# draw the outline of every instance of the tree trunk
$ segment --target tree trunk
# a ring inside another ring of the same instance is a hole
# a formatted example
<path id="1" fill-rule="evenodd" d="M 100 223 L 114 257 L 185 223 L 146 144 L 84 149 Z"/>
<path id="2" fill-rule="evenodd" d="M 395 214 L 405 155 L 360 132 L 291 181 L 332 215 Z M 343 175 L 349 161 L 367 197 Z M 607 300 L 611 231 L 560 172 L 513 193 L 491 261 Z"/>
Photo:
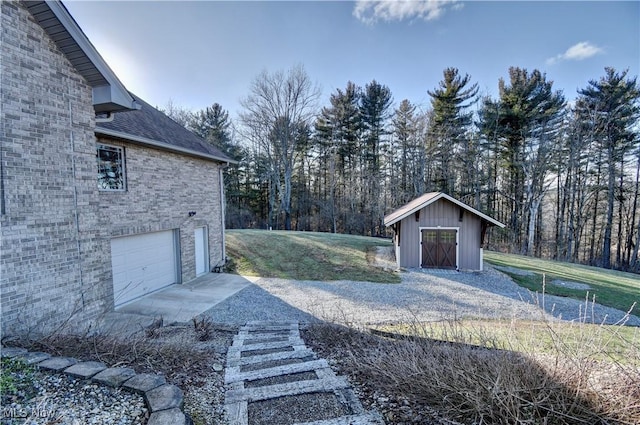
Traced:
<path id="1" fill-rule="evenodd" d="M 636 170 L 634 199 L 632 206 L 632 213 L 630 223 L 631 228 L 628 235 L 627 246 L 627 262 L 631 271 L 638 272 L 638 247 L 640 244 L 640 220 L 638 224 L 638 234 L 635 243 L 633 242 L 634 232 L 633 227 L 636 221 L 637 209 L 640 186 L 640 151 L 639 153 Z M 633 256 L 631 253 L 633 250 Z"/>
<path id="2" fill-rule="evenodd" d="M 611 253 L 612 231 L 614 210 L 615 190 L 615 183 L 616 175 L 614 155 L 614 148 L 609 140 L 607 154 L 608 152 L 608 185 L 607 208 L 602 250 L 601 264 L 603 268 L 611 269 Z"/>
<path id="3" fill-rule="evenodd" d="M 536 226 L 538 215 L 539 210 L 542 198 L 539 197 L 534 199 L 530 202 L 529 211 L 528 229 L 527 242 L 526 254 L 529 255 L 535 252 L 535 244 Z"/>

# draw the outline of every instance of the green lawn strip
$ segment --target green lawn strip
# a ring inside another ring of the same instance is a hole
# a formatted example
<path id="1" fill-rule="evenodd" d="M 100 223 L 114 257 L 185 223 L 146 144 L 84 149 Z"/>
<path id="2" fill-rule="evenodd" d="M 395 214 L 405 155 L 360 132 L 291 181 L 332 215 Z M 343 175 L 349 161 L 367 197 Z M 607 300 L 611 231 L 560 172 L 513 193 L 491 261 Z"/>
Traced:
<path id="1" fill-rule="evenodd" d="M 372 266 L 367 259 L 367 253 L 379 246 L 392 245 L 389 240 L 349 235 L 342 235 L 326 233 L 249 230 L 228 230 L 226 234 L 227 244 L 227 254 L 235 264 L 235 271 L 240 274 L 265 277 L 273 277 L 303 280 L 350 280 L 395 283 L 400 281 L 399 275 Z"/>
<path id="2" fill-rule="evenodd" d="M 595 360 L 603 360 L 627 363 L 632 362 L 640 362 L 640 327 L 599 325 L 580 323 L 532 321 L 519 320 L 515 321 L 474 319 L 474 320 L 449 321 L 415 324 L 400 324 L 379 326 L 375 329 L 395 334 L 415 336 L 456 343 L 460 343 L 532 354 L 555 354 L 560 353 L 575 358 L 589 357 Z"/>
<path id="3" fill-rule="evenodd" d="M 640 276 L 634 274 L 569 263 L 534 258 L 524 256 L 486 251 L 484 257 L 487 262 L 494 265 L 506 267 L 512 267 L 533 272 L 533 276 L 524 276 L 505 271 L 516 283 L 533 291 L 543 293 L 543 274 L 546 282 L 544 292 L 548 294 L 568 297 L 583 300 L 587 298 L 591 301 L 595 295 L 596 303 L 626 311 L 635 303 L 634 313 L 638 315 L 640 311 Z M 552 284 L 555 279 L 560 280 L 587 284 L 592 289 L 586 290 L 573 289 Z"/>

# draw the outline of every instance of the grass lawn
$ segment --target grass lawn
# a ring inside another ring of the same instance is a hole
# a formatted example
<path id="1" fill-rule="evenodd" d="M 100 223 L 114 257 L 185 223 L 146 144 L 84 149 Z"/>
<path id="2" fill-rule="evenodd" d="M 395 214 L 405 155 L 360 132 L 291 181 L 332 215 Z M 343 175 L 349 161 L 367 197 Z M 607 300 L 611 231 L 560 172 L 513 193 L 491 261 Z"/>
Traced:
<path id="1" fill-rule="evenodd" d="M 640 355 L 640 328 L 636 327 L 608 325 L 599 325 L 580 323 L 515 320 L 503 320 L 469 319 L 471 320 L 448 321 L 413 324 L 401 324 L 378 326 L 377 330 L 397 334 L 424 337 L 432 339 L 536 354 L 555 354 L 559 351 L 571 357 L 586 353 L 595 360 L 612 360 L 617 362 L 636 361 Z"/>
<path id="2" fill-rule="evenodd" d="M 226 247 L 228 256 L 233 262 L 236 273 L 250 276 L 273 277 L 302 280 L 349 280 L 388 283 L 400 283 L 400 275 L 373 266 L 373 255 L 376 246 L 391 246 L 391 241 L 386 239 L 326 233 L 285 231 L 247 230 L 227 230 L 226 235 Z"/>
<path id="3" fill-rule="evenodd" d="M 596 303 L 626 311 L 635 303 L 634 314 L 639 315 L 640 309 L 640 275 L 593 267 L 541 259 L 511 254 L 506 254 L 489 251 L 485 251 L 484 259 L 491 264 L 499 266 L 512 267 L 533 272 L 532 276 L 524 276 L 507 272 L 518 284 L 533 291 L 543 292 L 543 274 L 546 282 L 544 292 L 548 294 L 568 297 L 583 300 L 588 296 L 590 301 L 594 295 Z M 572 289 L 552 284 L 554 280 L 574 282 L 587 284 L 592 289 L 586 290 Z"/>

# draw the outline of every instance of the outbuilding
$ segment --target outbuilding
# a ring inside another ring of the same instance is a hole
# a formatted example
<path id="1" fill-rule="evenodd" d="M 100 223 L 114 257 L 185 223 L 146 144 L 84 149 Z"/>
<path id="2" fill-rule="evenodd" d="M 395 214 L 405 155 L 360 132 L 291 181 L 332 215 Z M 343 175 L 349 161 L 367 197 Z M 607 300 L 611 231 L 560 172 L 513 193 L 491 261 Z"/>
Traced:
<path id="1" fill-rule="evenodd" d="M 399 268 L 429 268 L 479 271 L 483 266 L 483 245 L 487 229 L 492 226 L 505 227 L 505 225 L 462 202 L 444 193 L 438 192 L 429 192 L 417 198 L 384 217 L 384 224 L 394 230 L 394 245 L 397 264 Z"/>

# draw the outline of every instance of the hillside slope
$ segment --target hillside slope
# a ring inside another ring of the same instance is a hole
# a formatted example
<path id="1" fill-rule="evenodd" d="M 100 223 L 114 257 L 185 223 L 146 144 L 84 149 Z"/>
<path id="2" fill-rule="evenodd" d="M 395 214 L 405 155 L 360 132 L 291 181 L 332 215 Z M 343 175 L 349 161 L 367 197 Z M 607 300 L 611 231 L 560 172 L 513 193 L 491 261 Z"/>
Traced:
<path id="1" fill-rule="evenodd" d="M 227 255 L 232 262 L 232 267 L 235 272 L 245 275 L 303 280 L 349 280 L 394 283 L 400 282 L 399 274 L 377 268 L 372 264 L 376 246 L 391 246 L 391 240 L 351 235 L 309 232 L 251 230 L 227 230 L 226 235 Z"/>

